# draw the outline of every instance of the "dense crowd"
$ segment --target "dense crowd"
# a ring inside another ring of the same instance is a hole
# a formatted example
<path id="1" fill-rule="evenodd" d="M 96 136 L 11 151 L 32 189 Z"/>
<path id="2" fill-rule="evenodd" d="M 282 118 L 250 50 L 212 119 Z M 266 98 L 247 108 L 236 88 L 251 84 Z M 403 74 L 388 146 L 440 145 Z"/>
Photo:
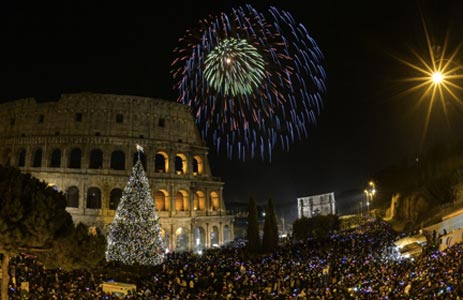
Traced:
<path id="1" fill-rule="evenodd" d="M 397 233 L 390 228 L 389 224 L 381 221 L 374 221 L 350 230 L 334 234 L 329 238 L 285 243 L 271 254 L 249 256 L 242 246 L 231 246 L 206 251 L 201 255 L 188 252 L 170 253 L 163 264 L 155 267 L 142 276 L 138 273 L 125 273 L 116 280 L 136 284 L 137 291 L 123 299 L 163 300 L 174 299 L 350 299 L 462 299 L 463 291 L 463 246 L 458 244 L 448 248 L 444 253 L 430 248 L 416 259 L 400 258 L 393 242 L 397 239 Z M 104 293 L 99 285 L 103 282 L 114 278 L 114 272 L 109 268 L 103 268 L 92 272 L 86 271 L 65 272 L 58 270 L 47 270 L 31 257 L 22 256 L 11 260 L 12 279 L 10 283 L 10 299 L 23 299 L 19 287 L 22 282 L 29 282 L 28 299 L 117 299 Z"/>

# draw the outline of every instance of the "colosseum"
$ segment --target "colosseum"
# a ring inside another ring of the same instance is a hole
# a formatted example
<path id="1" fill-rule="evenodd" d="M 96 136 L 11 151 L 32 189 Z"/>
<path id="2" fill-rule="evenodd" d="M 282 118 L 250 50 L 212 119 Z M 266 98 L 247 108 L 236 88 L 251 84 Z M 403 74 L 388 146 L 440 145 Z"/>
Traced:
<path id="1" fill-rule="evenodd" d="M 172 101 L 134 96 L 87 93 L 63 94 L 57 101 L 39 102 L 33 98 L 21 99 L 0 104 L 0 164 L 13 166 L 46 182 L 64 194 L 67 200 L 67 208 L 75 223 L 81 222 L 91 226 L 97 226 L 105 232 L 114 217 L 123 190 L 131 173 L 131 168 L 138 156 L 136 145 L 141 145 L 144 150 L 141 156 L 160 220 L 166 245 L 170 251 L 197 250 L 222 245 L 233 239 L 233 216 L 226 211 L 223 196 L 223 181 L 212 175 L 207 156 L 208 150 L 200 136 L 188 107 Z"/>

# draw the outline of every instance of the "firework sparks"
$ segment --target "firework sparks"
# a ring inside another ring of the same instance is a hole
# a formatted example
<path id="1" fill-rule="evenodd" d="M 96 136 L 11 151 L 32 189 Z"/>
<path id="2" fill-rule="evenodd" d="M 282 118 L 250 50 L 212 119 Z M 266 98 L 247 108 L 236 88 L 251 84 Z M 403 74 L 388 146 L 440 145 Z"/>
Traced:
<path id="1" fill-rule="evenodd" d="M 259 155 L 263 159 L 271 159 L 273 150 L 278 146 L 282 149 L 288 151 L 291 144 L 308 136 L 309 127 L 314 124 L 322 108 L 322 96 L 326 91 L 326 75 L 322 65 L 323 55 L 316 43 L 302 24 L 296 22 L 288 12 L 270 6 L 267 16 L 259 12 L 249 5 L 235 9 L 230 13 L 225 13 L 200 21 L 197 29 L 188 31 L 179 41 L 180 45 L 174 51 L 177 57 L 172 64 L 172 72 L 179 94 L 178 102 L 189 105 L 194 115 L 202 136 L 207 141 L 212 143 L 218 152 L 225 151 L 229 158 L 238 158 L 243 160 Z"/>

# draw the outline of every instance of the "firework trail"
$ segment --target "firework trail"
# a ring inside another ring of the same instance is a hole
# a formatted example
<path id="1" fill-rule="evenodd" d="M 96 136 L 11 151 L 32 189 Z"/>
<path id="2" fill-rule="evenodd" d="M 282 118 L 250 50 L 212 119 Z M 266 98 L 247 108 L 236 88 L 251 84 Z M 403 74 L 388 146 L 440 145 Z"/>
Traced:
<path id="1" fill-rule="evenodd" d="M 175 81 L 175 88 L 180 92 L 177 101 L 190 106 L 204 141 L 211 142 L 218 153 L 225 151 L 228 157 L 240 159 L 253 158 L 257 155 L 264 159 L 272 160 L 272 151 L 277 147 L 289 152 L 290 144 L 307 137 L 310 125 L 315 124 L 322 108 L 322 97 L 326 90 L 326 76 L 322 63 L 324 57 L 316 43 L 302 24 L 296 22 L 290 13 L 270 7 L 267 15 L 258 12 L 250 4 L 234 9 L 229 13 L 223 13 L 200 21 L 197 29 L 189 30 L 179 40 L 179 45 L 174 51 L 176 58 L 172 63 L 172 75 Z"/>

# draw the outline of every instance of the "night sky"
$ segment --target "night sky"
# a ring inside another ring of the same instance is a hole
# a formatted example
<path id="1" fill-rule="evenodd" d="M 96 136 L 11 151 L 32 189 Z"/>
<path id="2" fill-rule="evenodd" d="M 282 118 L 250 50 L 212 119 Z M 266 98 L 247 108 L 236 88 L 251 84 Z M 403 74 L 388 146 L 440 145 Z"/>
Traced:
<path id="1" fill-rule="evenodd" d="M 323 97 L 324 106 L 316 126 L 310 129 L 309 138 L 293 144 L 289 152 L 276 150 L 272 162 L 257 160 L 245 162 L 227 159 L 224 155 L 216 155 L 211 147 L 209 158 L 213 174 L 223 179 L 225 203 L 246 202 L 252 196 L 262 205 L 271 197 L 281 214 L 293 219 L 297 197 L 332 192 L 338 195 L 338 206 L 346 209 L 350 206 L 342 196 L 346 192 L 361 194 L 369 179 L 379 170 L 402 159 L 418 158 L 428 143 L 453 141 L 459 134 L 457 129 L 462 128 L 462 109 L 449 105 L 448 123 L 438 110 L 433 114 L 425 144 L 421 143 L 426 105 L 418 105 L 419 94 L 404 95 L 400 93 L 411 86 L 402 79 L 415 75 L 413 70 L 398 61 L 395 57 L 416 62 L 412 49 L 424 54 L 426 48 L 422 16 L 434 43 L 442 44 L 447 33 L 449 49 L 455 49 L 463 40 L 463 1 L 276 1 L 248 2 L 264 13 L 270 4 L 290 12 L 296 20 L 304 24 L 325 55 L 328 93 Z M 225 12 L 248 1 L 167 1 L 161 5 L 159 1 L 150 1 L 153 5 L 88 1 L 67 1 L 55 6 L 40 3 L 33 6 L 14 3 L 4 4 L 0 13 L 1 54 L 0 59 L 0 72 L 2 79 L 0 99 L 5 101 L 26 97 L 36 97 L 41 101 L 57 98 L 61 93 L 96 92 L 154 97 L 175 101 L 178 95 L 174 88 L 169 66 L 175 58 L 173 52 L 185 30 L 195 27 L 199 19 Z"/>

